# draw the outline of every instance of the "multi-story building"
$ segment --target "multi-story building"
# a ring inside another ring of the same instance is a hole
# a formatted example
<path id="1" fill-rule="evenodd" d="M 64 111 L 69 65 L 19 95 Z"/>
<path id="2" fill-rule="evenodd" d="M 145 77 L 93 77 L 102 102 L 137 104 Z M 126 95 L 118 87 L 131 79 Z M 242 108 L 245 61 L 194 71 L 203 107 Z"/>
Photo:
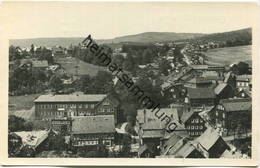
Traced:
<path id="1" fill-rule="evenodd" d="M 236 87 L 237 87 L 239 91 L 244 90 L 246 90 L 251 91 L 252 87 L 252 75 L 240 75 L 236 77 Z"/>
<path id="2" fill-rule="evenodd" d="M 219 104 L 217 106 L 215 114 L 216 121 L 216 125 L 220 128 L 222 128 L 224 132 L 222 133 L 228 135 L 230 132 L 235 130 L 239 127 L 244 127 L 240 129 L 250 129 L 251 127 L 250 122 L 251 124 L 251 119 L 252 103 L 250 98 L 243 98 L 239 99 L 226 99 L 220 100 Z"/>
<path id="3" fill-rule="evenodd" d="M 118 102 L 113 99 L 111 99 L 105 94 L 72 94 L 68 95 L 42 95 L 35 100 L 34 99 L 35 107 L 35 115 L 36 119 L 50 120 L 54 119 L 58 119 L 66 117 L 78 116 L 82 116 L 105 115 L 117 115 L 117 110 Z"/>
<path id="4" fill-rule="evenodd" d="M 192 110 L 190 111 L 186 111 L 182 114 L 181 121 L 185 126 L 186 129 L 188 133 L 191 137 L 196 137 L 201 135 L 206 129 L 205 122 L 196 111 Z"/>

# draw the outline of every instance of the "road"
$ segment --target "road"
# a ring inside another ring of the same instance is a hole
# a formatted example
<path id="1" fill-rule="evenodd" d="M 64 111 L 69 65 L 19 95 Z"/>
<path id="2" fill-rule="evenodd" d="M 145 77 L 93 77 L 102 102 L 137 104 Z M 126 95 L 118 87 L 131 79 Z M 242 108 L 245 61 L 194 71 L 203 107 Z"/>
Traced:
<path id="1" fill-rule="evenodd" d="M 181 48 L 181 52 L 185 59 L 184 59 L 187 64 L 190 65 L 191 63 L 188 56 L 185 54 L 185 48 L 184 50 L 185 46 L 182 50 Z"/>

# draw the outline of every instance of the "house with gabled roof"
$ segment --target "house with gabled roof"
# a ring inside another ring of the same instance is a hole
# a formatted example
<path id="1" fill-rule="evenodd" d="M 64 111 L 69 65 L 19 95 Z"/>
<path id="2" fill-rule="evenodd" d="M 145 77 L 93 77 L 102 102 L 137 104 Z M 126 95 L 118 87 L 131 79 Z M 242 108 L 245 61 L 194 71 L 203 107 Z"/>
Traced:
<path id="1" fill-rule="evenodd" d="M 86 116 L 88 117 L 80 116 L 76 116 L 72 117 L 71 139 L 72 145 L 72 146 L 76 147 L 89 146 L 95 146 L 99 144 L 103 144 L 107 146 L 111 146 L 114 144 L 115 130 L 115 126 L 114 115 L 100 115 L 96 116 Z"/>
<path id="2" fill-rule="evenodd" d="M 219 158 L 228 148 L 230 151 L 230 148 L 223 139 L 214 128 L 210 127 L 202 134 L 202 135 L 195 140 L 195 143 L 197 143 L 197 147 L 202 149 L 200 150 L 205 153 L 203 154 L 205 155 L 209 155 L 206 157 L 213 158 Z"/>
<path id="3" fill-rule="evenodd" d="M 220 100 L 220 101 L 216 108 L 215 114 L 216 126 L 224 130 L 223 134 L 227 134 L 226 135 L 230 134 L 230 131 L 234 131 L 236 127 L 240 126 L 246 129 L 251 129 L 251 125 L 252 109 L 252 102 L 251 98 L 234 98 L 230 99 L 224 99 Z"/>

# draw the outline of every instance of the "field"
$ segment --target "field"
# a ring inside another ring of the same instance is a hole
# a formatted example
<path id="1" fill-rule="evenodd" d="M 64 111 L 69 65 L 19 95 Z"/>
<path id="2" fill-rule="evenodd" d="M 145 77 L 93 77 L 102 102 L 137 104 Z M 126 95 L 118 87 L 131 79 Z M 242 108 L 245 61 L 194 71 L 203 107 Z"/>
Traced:
<path id="1" fill-rule="evenodd" d="M 97 71 L 106 71 L 108 70 L 104 67 L 98 66 L 84 62 L 85 61 L 77 60 L 76 58 L 68 57 L 66 58 L 61 58 L 57 60 L 57 64 L 58 62 L 65 70 L 69 75 L 84 75 L 97 76 L 95 75 L 99 72 Z"/>
<path id="2" fill-rule="evenodd" d="M 204 53 L 207 57 L 208 59 L 207 63 L 209 64 L 222 65 L 229 65 L 233 63 L 236 63 L 240 61 L 246 62 L 250 64 L 250 65 L 252 64 L 251 49 L 251 45 L 246 45 L 248 46 L 243 46 L 231 47 L 221 48 L 209 50 L 208 51 Z"/>
<path id="3" fill-rule="evenodd" d="M 32 95 L 22 96 L 9 96 L 9 112 L 24 110 L 28 110 L 32 108 L 34 104 L 33 101 L 33 100 L 39 96 L 39 94 L 30 94 Z"/>

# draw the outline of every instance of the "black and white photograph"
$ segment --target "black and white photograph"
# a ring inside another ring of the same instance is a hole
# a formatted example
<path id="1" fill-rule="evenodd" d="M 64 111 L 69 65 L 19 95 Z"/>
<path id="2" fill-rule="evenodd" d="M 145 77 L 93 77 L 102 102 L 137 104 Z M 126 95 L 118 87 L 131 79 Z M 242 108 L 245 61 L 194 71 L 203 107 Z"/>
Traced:
<path id="1" fill-rule="evenodd" d="M 254 151 L 253 138 L 259 134 L 252 123 L 254 117 L 253 98 L 253 75 L 253 48 L 258 46 L 254 45 L 255 18 L 256 4 L 252 3 L 194 3 L 158 2 L 4 2 L 1 16 L 6 18 L 5 28 L 7 32 L 8 40 L 7 70 L 8 97 L 6 101 L 8 130 L 4 131 L 8 137 L 7 154 L 8 159 L 21 158 L 57 158 L 104 158 L 109 159 L 126 158 L 180 159 L 196 159 L 192 162 L 214 159 L 233 159 L 234 162 L 252 160 Z"/>

